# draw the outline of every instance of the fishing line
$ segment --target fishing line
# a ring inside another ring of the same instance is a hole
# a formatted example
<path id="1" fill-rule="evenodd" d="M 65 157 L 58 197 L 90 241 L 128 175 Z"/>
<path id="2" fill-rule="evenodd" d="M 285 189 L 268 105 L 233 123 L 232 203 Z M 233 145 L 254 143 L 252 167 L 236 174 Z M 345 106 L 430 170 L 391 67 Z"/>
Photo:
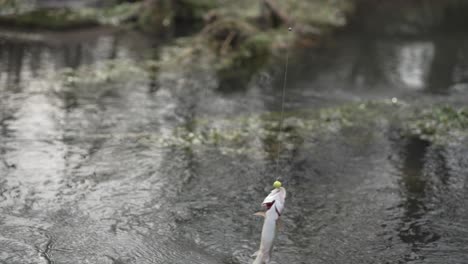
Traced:
<path id="1" fill-rule="evenodd" d="M 278 147 L 277 146 L 276 165 L 277 181 L 281 180 L 280 179 L 279 170 L 279 162 L 281 151 L 280 137 L 282 132 L 283 127 L 284 111 L 285 98 L 287 81 L 287 77 L 289 61 L 289 52 L 290 46 L 288 38 L 286 41 L 286 54 L 284 71 L 283 78 L 282 92 L 281 103 L 281 108 L 280 117 L 279 128 L 277 137 L 277 141 Z M 292 27 L 288 27 L 288 32 L 292 31 Z"/>

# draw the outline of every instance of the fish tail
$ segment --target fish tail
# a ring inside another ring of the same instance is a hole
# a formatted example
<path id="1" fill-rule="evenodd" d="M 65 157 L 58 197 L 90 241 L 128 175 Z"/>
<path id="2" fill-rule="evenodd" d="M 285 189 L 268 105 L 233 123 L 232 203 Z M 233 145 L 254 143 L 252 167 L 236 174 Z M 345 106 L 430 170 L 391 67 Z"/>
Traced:
<path id="1" fill-rule="evenodd" d="M 256 252 L 256 258 L 253 262 L 252 264 L 268 264 L 270 259 L 268 253 L 266 254 L 260 250 L 261 251 Z"/>
<path id="2" fill-rule="evenodd" d="M 263 258 L 263 254 L 260 250 L 257 254 L 255 259 L 252 264 L 264 264 Z"/>

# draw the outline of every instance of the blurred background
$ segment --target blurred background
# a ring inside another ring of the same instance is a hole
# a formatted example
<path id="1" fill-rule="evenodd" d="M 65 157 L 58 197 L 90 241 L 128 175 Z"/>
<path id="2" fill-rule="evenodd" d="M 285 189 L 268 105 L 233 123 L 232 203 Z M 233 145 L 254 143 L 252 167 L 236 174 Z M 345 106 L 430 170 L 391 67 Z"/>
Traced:
<path id="1" fill-rule="evenodd" d="M 0 263 L 243 263 L 252 263 L 250 255 L 258 249 L 263 220 L 253 216 L 278 177 L 289 192 L 272 258 L 274 263 L 453 263 L 468 263 L 468 221 L 468 2 L 460 0 L 235 0 L 0 0 Z M 285 84 L 284 116 L 281 112 L 283 84 Z"/>

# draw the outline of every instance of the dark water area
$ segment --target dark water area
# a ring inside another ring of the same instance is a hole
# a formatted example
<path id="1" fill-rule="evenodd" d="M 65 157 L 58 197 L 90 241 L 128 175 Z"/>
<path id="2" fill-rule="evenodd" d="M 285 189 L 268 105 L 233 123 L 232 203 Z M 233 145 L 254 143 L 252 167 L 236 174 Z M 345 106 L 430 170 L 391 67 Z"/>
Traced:
<path id="1" fill-rule="evenodd" d="M 466 18 L 466 3 L 459 1 L 445 1 L 436 3 L 432 1 L 376 1 L 367 1 L 363 0 L 351 20 L 351 24 L 329 39 L 316 51 L 305 50 L 299 52 L 298 59 L 308 62 L 294 64 L 289 78 L 299 83 L 295 86 L 299 89 L 297 97 L 302 98 L 301 91 L 310 86 L 308 93 L 317 97 L 320 102 L 327 96 L 333 100 L 341 98 L 345 100 L 367 98 L 371 99 L 386 96 L 394 97 L 421 102 L 427 100 L 429 104 L 438 101 L 463 104 L 467 102 L 467 39 L 466 29 L 468 22 Z"/>
<path id="2" fill-rule="evenodd" d="M 0 263 L 251 263 L 250 255 L 258 249 L 262 220 L 253 216 L 279 173 L 289 194 L 283 217 L 284 229 L 279 232 L 273 257 L 274 263 L 468 263 L 468 221 L 467 197 L 468 142 L 439 145 L 417 138 L 401 138 L 391 125 L 383 122 L 376 127 L 357 126 L 326 134 L 301 135 L 294 147 L 283 149 L 278 168 L 271 145 L 253 132 L 242 146 L 205 146 L 193 140 L 191 145 L 164 145 L 160 139 L 174 139 L 179 128 L 190 131 L 189 138 L 217 128 L 229 127 L 231 119 L 260 113 L 277 112 L 280 108 L 282 66 L 257 74 L 247 86 L 228 92 L 219 88 L 215 72 L 201 70 L 162 72 L 158 75 L 137 73 L 122 76 L 118 82 L 106 80 L 73 85 L 56 77 L 57 73 L 84 68 L 100 73 L 109 60 L 127 63 L 124 68 L 145 59 L 154 59 L 162 44 L 133 32 L 118 32 L 100 29 L 56 34 L 0 31 Z M 383 10 L 364 4 L 351 26 L 338 32 L 317 49 L 292 50 L 285 111 L 325 107 L 363 100 L 396 98 L 407 103 L 424 106 L 439 103 L 458 106 L 468 103 L 467 73 L 468 67 L 467 31 L 456 15 L 438 14 L 442 7 L 434 1 L 419 1 L 424 7 L 400 2 Z M 260 130 L 267 125 L 246 120 L 233 124 Z M 422 9 L 433 12 L 430 18 L 417 16 Z M 399 15 L 401 10 L 411 10 L 406 21 Z M 237 151 L 242 148 L 254 149 L 254 154 Z"/>

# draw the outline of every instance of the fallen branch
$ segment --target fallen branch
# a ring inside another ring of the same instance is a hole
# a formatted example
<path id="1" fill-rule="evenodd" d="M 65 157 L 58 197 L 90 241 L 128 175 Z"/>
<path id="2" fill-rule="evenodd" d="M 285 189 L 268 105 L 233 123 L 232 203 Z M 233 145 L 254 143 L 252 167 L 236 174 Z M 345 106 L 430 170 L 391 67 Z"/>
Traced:
<path id="1" fill-rule="evenodd" d="M 226 54 L 229 49 L 232 42 L 236 35 L 236 32 L 232 31 L 231 30 L 228 36 L 227 36 L 222 45 L 220 50 L 220 54 L 222 55 Z"/>
<path id="2" fill-rule="evenodd" d="M 279 8 L 275 0 L 263 0 L 264 5 L 269 9 L 274 17 L 279 19 L 280 21 L 288 26 L 292 26 L 293 22 L 291 18 L 282 10 Z"/>

